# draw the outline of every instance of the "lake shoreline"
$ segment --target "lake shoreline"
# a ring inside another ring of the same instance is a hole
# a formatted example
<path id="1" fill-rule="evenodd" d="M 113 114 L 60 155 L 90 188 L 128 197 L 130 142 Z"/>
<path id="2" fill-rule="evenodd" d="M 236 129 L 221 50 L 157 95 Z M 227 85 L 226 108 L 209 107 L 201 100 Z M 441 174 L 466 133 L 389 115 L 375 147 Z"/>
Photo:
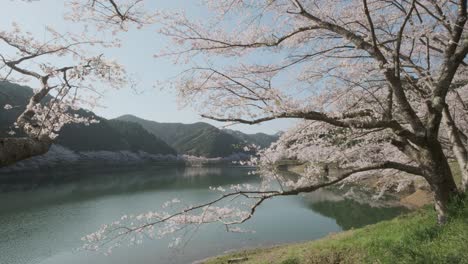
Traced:
<path id="1" fill-rule="evenodd" d="M 430 263 L 448 263 L 455 256 L 461 260 L 468 260 L 467 250 L 460 250 L 468 247 L 466 239 L 456 240 L 468 236 L 468 223 L 466 219 L 468 215 L 468 196 L 458 204 L 451 206 L 460 206 L 462 213 L 453 216 L 449 226 L 439 226 L 435 220 L 435 212 L 430 205 L 433 201 L 432 194 L 428 189 L 419 188 L 412 193 L 399 197 L 399 203 L 412 211 L 390 220 L 386 220 L 360 228 L 338 232 L 324 237 L 306 242 L 292 243 L 285 243 L 277 246 L 267 247 L 254 247 L 249 249 L 233 250 L 222 254 L 197 261 L 196 264 L 210 264 L 229 263 L 229 259 L 242 259 L 246 261 L 234 262 L 245 264 L 257 264 L 259 259 L 265 259 L 270 255 L 274 256 L 275 263 L 281 264 L 285 263 L 298 264 L 304 259 L 304 252 L 313 251 L 311 255 L 306 257 L 308 263 L 318 263 L 322 264 L 333 263 L 360 263 L 373 258 L 372 263 L 387 258 L 385 263 L 401 263 L 403 253 L 399 243 L 406 237 L 411 244 L 406 244 L 404 249 L 411 250 L 406 254 L 411 257 L 411 263 L 415 262 L 414 257 L 415 249 L 424 252 L 418 255 L 428 257 L 421 262 L 433 261 Z M 436 256 L 431 256 L 432 252 L 438 251 L 427 249 L 431 246 L 441 247 L 436 243 L 440 243 L 447 247 L 447 243 L 454 244 L 452 252 L 444 252 Z M 454 162 L 450 165 L 457 183 L 461 183 L 461 173 L 458 168 L 458 164 Z M 290 172 L 301 173 L 303 164 L 289 164 L 284 167 Z M 419 232 L 434 232 L 443 234 L 443 227 L 447 230 L 444 238 L 422 236 Z M 368 256 L 369 249 L 364 246 L 361 250 L 356 250 L 356 244 L 371 247 L 375 244 L 380 244 L 372 250 L 376 252 L 374 256 Z M 388 256 L 388 246 L 397 248 L 395 256 Z M 418 236 L 421 241 L 415 242 L 413 236 Z M 435 261 L 435 257 L 443 258 L 439 262 Z M 303 254 L 299 258 L 293 254 Z M 460 235 L 463 231 L 466 235 Z"/>
<path id="2" fill-rule="evenodd" d="M 0 172 L 0 193 L 23 191 L 38 189 L 49 186 L 58 186 L 70 184 L 81 183 L 92 180 L 87 176 L 87 172 L 91 171 L 97 175 L 101 175 L 100 178 L 106 177 L 108 181 L 123 181 L 122 177 L 114 177 L 113 174 L 131 173 L 134 171 L 145 171 L 146 175 L 155 174 L 176 171 L 189 171 L 194 169 L 211 170 L 236 169 L 245 170 L 251 170 L 255 167 L 244 166 L 230 163 L 206 164 L 202 166 L 195 166 L 182 162 L 146 162 L 144 163 L 103 164 L 95 163 L 65 164 L 52 167 L 43 167 L 39 169 L 34 169 L 28 170 Z M 158 176 L 154 178 L 157 180 Z"/>
<path id="3" fill-rule="evenodd" d="M 202 166 L 231 166 L 235 162 L 249 159 L 250 155 L 243 153 L 233 153 L 229 156 L 225 157 L 201 157 L 181 154 L 177 155 L 173 155 L 153 154 L 142 151 L 74 151 L 59 145 L 54 144 L 46 154 L 30 158 L 6 167 L 0 168 L 0 175 L 11 173 L 26 173 L 53 170 L 66 170 L 69 168 L 81 168 L 98 169 L 101 167 L 117 167 L 146 166 L 150 165 L 157 166 L 189 166 L 193 167 Z"/>
<path id="4" fill-rule="evenodd" d="M 415 211 L 397 217 L 391 220 L 386 220 L 360 228 L 331 234 L 318 239 L 305 242 L 289 243 L 268 247 L 264 247 L 236 250 L 194 262 L 198 264 L 217 264 L 226 263 L 259 264 L 263 261 L 273 264 L 283 264 L 318 263 L 322 264 L 345 263 L 467 263 L 468 255 L 465 249 L 468 247 L 468 242 L 465 238 L 468 234 L 468 223 L 466 219 L 468 215 L 468 199 L 466 198 L 453 205 L 461 208 L 462 213 L 452 215 L 451 221 L 444 226 L 439 226 L 435 220 L 435 213 L 429 205 Z M 421 232 L 435 232 L 439 235 L 434 237 L 421 235 Z M 434 248 L 444 249 L 435 253 Z"/>
<path id="5" fill-rule="evenodd" d="M 433 196 L 430 188 L 423 179 L 413 179 L 403 190 L 397 191 L 391 188 L 385 191 L 386 198 L 385 199 L 390 201 L 389 206 L 403 206 L 411 210 L 415 210 L 429 204 L 433 203 Z M 307 165 L 306 163 L 299 163 L 295 161 L 284 161 L 278 165 L 278 169 L 297 174 L 301 174 Z M 360 181 L 360 184 L 362 184 L 376 193 L 380 193 L 378 184 L 377 177 L 371 176 Z M 451 164 L 451 168 L 456 171 L 458 165 Z M 358 186 L 354 186 L 358 188 L 363 188 Z M 455 173 L 458 178 L 460 177 Z"/>
<path id="6" fill-rule="evenodd" d="M 78 252 L 74 250 L 82 245 L 81 237 L 95 231 L 103 224 L 111 223 L 126 214 L 136 215 L 150 211 L 167 210 L 162 207 L 166 201 L 176 198 L 196 204 L 219 198 L 219 193 L 210 190 L 209 186 L 220 186 L 228 190 L 232 186 L 247 184 L 255 186 L 260 184 L 259 178 L 249 173 L 252 168 L 233 166 L 203 167 L 150 167 L 137 166 L 130 169 L 115 168 L 108 173 L 101 170 L 52 171 L 44 175 L 26 174 L 21 176 L 25 181 L 1 186 L 11 191 L 2 193 L 0 219 L 4 227 L 0 232 L 4 238 L 0 243 L 0 263 L 13 263 L 24 264 L 34 262 L 44 264 L 70 263 L 123 264 L 131 262 L 136 263 L 154 263 L 153 259 L 159 259 L 157 263 L 188 263 L 234 249 L 239 249 L 304 241 L 320 238 L 335 232 L 387 219 L 401 212 L 391 209 L 375 208 L 348 200 L 337 199 L 326 191 L 318 191 L 313 194 L 273 199 L 259 208 L 254 219 L 246 224 L 245 228 L 257 231 L 254 233 L 226 233 L 224 226 L 216 225 L 204 226 L 203 231 L 194 236 L 192 243 L 179 254 L 168 249 L 169 238 L 145 241 L 142 246 L 134 246 L 115 251 L 109 256 L 105 257 L 98 253 Z M 287 229 L 283 228 L 286 223 Z"/>

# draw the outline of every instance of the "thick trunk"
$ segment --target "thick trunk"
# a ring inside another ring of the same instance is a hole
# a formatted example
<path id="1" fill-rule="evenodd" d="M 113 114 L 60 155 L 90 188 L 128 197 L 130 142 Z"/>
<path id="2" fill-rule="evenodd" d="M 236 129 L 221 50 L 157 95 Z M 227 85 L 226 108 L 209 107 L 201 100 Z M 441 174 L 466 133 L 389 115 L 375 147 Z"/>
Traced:
<path id="1" fill-rule="evenodd" d="M 26 138 L 0 138 L 0 167 L 4 167 L 10 165 L 14 163 L 28 158 L 46 153 L 49 149 L 52 142 L 49 140 L 41 140 L 33 139 L 25 137 Z"/>
<path id="2" fill-rule="evenodd" d="M 461 171 L 462 180 L 460 188 L 461 191 L 466 193 L 468 190 L 468 163 L 466 163 L 463 165 L 459 164 Z"/>
<path id="3" fill-rule="evenodd" d="M 442 150 L 440 143 L 436 141 L 433 141 L 428 144 L 428 148 L 421 151 L 420 161 L 424 176 L 429 183 L 434 194 L 435 208 L 437 212 L 439 224 L 443 224 L 447 221 L 448 213 L 448 204 L 452 196 L 458 193 L 458 191 L 454 180 L 446 157 Z"/>
<path id="4" fill-rule="evenodd" d="M 437 219 L 438 223 L 442 225 L 445 224 L 448 218 L 448 205 L 452 196 L 456 194 L 456 187 L 454 182 L 447 179 L 446 181 L 435 183 L 431 183 L 431 188 L 434 193 L 434 207 L 437 213 Z"/>
<path id="5" fill-rule="evenodd" d="M 460 188 L 461 191 L 464 192 L 468 189 L 468 152 L 464 144 L 461 136 L 458 129 L 455 124 L 449 111 L 448 107 L 446 106 L 443 112 L 444 123 L 446 124 L 447 128 L 447 134 L 451 143 L 453 152 L 456 159 L 458 163 L 461 173 L 462 178 L 462 182 Z"/>

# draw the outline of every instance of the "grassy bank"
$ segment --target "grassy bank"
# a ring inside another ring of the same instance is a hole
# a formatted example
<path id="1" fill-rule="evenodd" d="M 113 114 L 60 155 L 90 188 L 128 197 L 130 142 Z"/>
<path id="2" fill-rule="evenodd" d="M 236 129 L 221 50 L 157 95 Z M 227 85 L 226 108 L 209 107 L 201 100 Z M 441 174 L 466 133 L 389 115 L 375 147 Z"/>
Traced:
<path id="1" fill-rule="evenodd" d="M 382 222 L 357 229 L 330 235 L 322 239 L 309 242 L 293 244 L 268 248 L 246 250 L 210 259 L 203 263 L 208 264 L 234 263 L 251 264 L 296 264 L 315 263 L 319 264 L 338 263 L 409 263 L 413 264 L 420 263 L 468 263 L 468 197 L 453 204 L 450 209 L 450 221 L 443 227 L 436 225 L 436 214 L 430 204 L 414 212 L 400 216 L 392 220 Z M 456 163 L 451 164 L 455 179 L 458 185 L 461 180 L 461 175 Z"/>
<path id="2" fill-rule="evenodd" d="M 270 248 L 242 251 L 208 260 L 204 263 L 208 264 L 221 263 L 241 263 L 246 264 L 275 263 L 282 264 L 317 263 L 444 263 L 468 263 L 468 199 L 464 199 L 457 204 L 452 206 L 450 222 L 442 228 L 435 223 L 436 216 L 434 210 L 429 206 L 412 213 L 362 228 L 334 234 L 320 240 L 310 242 L 280 246 Z M 233 261 L 235 259 L 240 262 Z"/>

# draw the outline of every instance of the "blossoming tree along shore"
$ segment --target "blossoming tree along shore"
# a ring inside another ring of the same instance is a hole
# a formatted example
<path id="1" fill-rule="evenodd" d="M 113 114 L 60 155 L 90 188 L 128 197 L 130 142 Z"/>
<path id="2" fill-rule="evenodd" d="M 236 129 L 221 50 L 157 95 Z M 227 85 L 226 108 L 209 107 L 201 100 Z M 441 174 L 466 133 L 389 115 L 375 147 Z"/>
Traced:
<path id="1" fill-rule="evenodd" d="M 0 42 L 2 50 L 0 54 L 0 79 L 20 83 L 35 80 L 40 84 L 29 101 L 25 110 L 19 115 L 10 133 L 17 131 L 25 135 L 25 137 L 0 138 L 0 167 L 37 155 L 46 153 L 63 125 L 70 123 L 83 123 L 88 124 L 94 120 L 71 114 L 70 109 L 76 109 L 84 105 L 93 106 L 100 94 L 99 87 L 106 87 L 119 88 L 127 85 L 128 81 L 124 68 L 116 62 L 105 58 L 103 54 L 90 54 L 95 45 L 102 49 L 119 46 L 119 41 L 113 36 L 109 40 L 91 38 L 84 30 L 81 34 L 70 33 L 60 33 L 49 27 L 46 29 L 49 39 L 43 40 L 34 37 L 32 33 L 23 31 L 18 24 L 13 24 L 11 29 L 3 28 L 0 32 Z M 118 1 L 118 5 L 114 0 L 85 0 L 81 1 L 69 1 L 65 3 L 69 10 L 64 18 L 86 26 L 96 26 L 99 31 L 111 29 L 115 35 L 118 31 L 126 31 L 130 24 L 135 24 L 140 27 L 151 21 L 152 17 L 141 8 L 141 0 Z M 16 106 L 8 104 L 2 110 L 8 110 Z M 52 95 L 52 99 L 47 99 L 48 95 Z"/>
<path id="2" fill-rule="evenodd" d="M 210 24 L 193 22 L 182 15 L 167 16 L 167 27 L 161 32 L 174 39 L 179 48 L 169 54 L 191 58 L 196 56 L 236 58 L 236 62 L 213 62 L 208 66 L 191 68 L 182 74 L 176 86 L 183 100 L 194 101 L 195 106 L 203 105 L 203 116 L 217 121 L 255 124 L 274 119 L 293 118 L 305 120 L 300 129 L 286 135 L 295 138 L 292 142 L 283 137 L 282 143 L 286 144 L 290 157 L 301 155 L 303 159 L 315 164 L 335 161 L 343 171 L 372 171 L 378 169 L 392 169 L 424 177 L 433 190 L 440 223 L 446 220 L 446 206 L 450 196 L 457 192 L 448 160 L 453 154 L 463 173 L 462 191 L 466 189 L 468 182 L 466 131 L 467 73 L 464 60 L 468 52 L 467 13 L 467 1 L 369 1 L 365 0 L 345 1 L 210 1 L 210 7 L 219 14 L 217 23 Z M 284 56 L 278 63 L 267 63 L 252 58 L 255 52 Z M 299 188 L 307 188 L 309 179 L 301 179 Z M 244 63 L 238 63 L 238 57 L 245 57 Z M 226 27 L 228 23 L 238 25 L 234 28 Z M 207 112 L 205 105 L 212 106 Z"/>
<path id="3" fill-rule="evenodd" d="M 459 191 L 465 191 L 468 183 L 467 153 L 468 77 L 465 59 L 468 52 L 467 13 L 467 1 L 399 0 L 380 1 L 372 0 L 262 0 L 256 1 L 209 0 L 203 1 L 213 16 L 200 21 L 190 19 L 182 13 L 160 13 L 163 26 L 161 33 L 171 38 L 175 44 L 158 56 L 173 56 L 176 63 L 189 63 L 188 68 L 172 83 L 181 99 L 200 111 L 204 117 L 223 122 L 256 124 L 276 119 L 300 119 L 298 126 L 288 131 L 269 149 L 263 151 L 251 162 L 257 165 L 264 182 L 260 187 L 244 186 L 233 186 L 231 191 L 224 190 L 220 198 L 201 205 L 180 206 L 176 209 L 148 213 L 131 217 L 127 216 L 85 237 L 89 248 L 96 249 L 103 245 L 118 245 L 125 237 L 161 236 L 186 231 L 187 227 L 216 222 L 224 224 L 229 231 L 252 217 L 258 206 L 273 197 L 311 192 L 320 188 L 344 182 L 358 182 L 361 178 L 375 175 L 385 180 L 396 181 L 398 175 L 424 178 L 434 193 L 438 222 L 442 225 L 447 219 L 447 205 L 451 196 L 459 193 L 449 166 L 449 159 L 456 159 L 464 177 Z M 285 158 L 292 158 L 309 162 L 305 174 L 294 180 L 282 177 L 272 169 L 277 161 Z M 338 167 L 337 174 L 320 178 L 319 164 L 331 163 Z"/>

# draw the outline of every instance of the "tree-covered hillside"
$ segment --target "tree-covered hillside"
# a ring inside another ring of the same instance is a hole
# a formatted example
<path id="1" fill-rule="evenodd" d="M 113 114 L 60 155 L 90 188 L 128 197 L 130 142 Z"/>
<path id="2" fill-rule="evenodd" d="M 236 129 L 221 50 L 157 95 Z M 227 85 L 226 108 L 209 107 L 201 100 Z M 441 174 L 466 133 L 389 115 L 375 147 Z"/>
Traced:
<path id="1" fill-rule="evenodd" d="M 152 134 L 148 132 L 140 125 L 135 123 L 122 121 L 118 120 L 108 120 L 109 125 L 113 128 L 118 131 L 121 137 L 129 150 L 137 152 L 138 151 L 144 151 L 149 153 L 153 153 L 156 148 L 160 154 L 176 154 L 176 151 L 172 148 L 165 142 L 159 138 Z"/>
<path id="2" fill-rule="evenodd" d="M 171 123 L 161 123 L 143 119 L 130 115 L 125 115 L 116 119 L 120 120 L 138 123 L 151 133 L 158 136 L 174 148 L 180 153 L 197 156 L 212 157 L 225 157 L 238 152 L 242 152 L 242 146 L 246 144 L 241 140 L 207 123 L 199 122 L 193 124 Z"/>
<path id="3" fill-rule="evenodd" d="M 199 122 L 191 124 L 173 123 L 160 123 L 139 118 L 131 115 L 127 115 L 111 120 L 97 116 L 92 112 L 84 110 L 76 111 L 80 116 L 93 117 L 100 122 L 88 126 L 81 124 L 69 124 L 63 127 L 55 142 L 74 151 L 98 151 L 102 150 L 111 151 L 127 150 L 134 151 L 143 151 L 153 154 L 183 154 L 208 157 L 226 157 L 235 153 L 243 152 L 242 147 L 248 144 L 254 144 L 267 148 L 278 137 L 261 133 L 251 135 L 232 130 L 221 130 L 207 123 Z M 0 135 L 7 137 L 17 117 L 23 110 L 33 92 L 30 87 L 22 86 L 8 82 L 0 82 Z M 5 104 L 13 105 L 12 109 L 7 110 L 3 108 Z M 50 96 L 44 100 L 50 100 Z M 16 136 L 22 134 L 17 132 Z"/>
<path id="4" fill-rule="evenodd" d="M 81 110 L 77 111 L 80 116 L 93 117 L 100 122 L 87 126 L 80 124 L 70 124 L 65 126 L 61 131 L 56 143 L 76 151 L 97 151 L 101 150 L 114 151 L 126 150 L 135 151 L 144 151 L 153 154 L 176 154 L 176 151 L 163 141 L 154 135 L 149 133 L 138 124 L 104 119 L 89 111 Z M 33 93 L 31 88 L 7 82 L 0 82 L 0 132 L 2 136 L 8 136 L 7 134 L 10 130 L 18 115 L 23 111 L 28 99 Z M 14 108 L 7 110 L 2 108 L 6 104 L 10 104 Z"/>

